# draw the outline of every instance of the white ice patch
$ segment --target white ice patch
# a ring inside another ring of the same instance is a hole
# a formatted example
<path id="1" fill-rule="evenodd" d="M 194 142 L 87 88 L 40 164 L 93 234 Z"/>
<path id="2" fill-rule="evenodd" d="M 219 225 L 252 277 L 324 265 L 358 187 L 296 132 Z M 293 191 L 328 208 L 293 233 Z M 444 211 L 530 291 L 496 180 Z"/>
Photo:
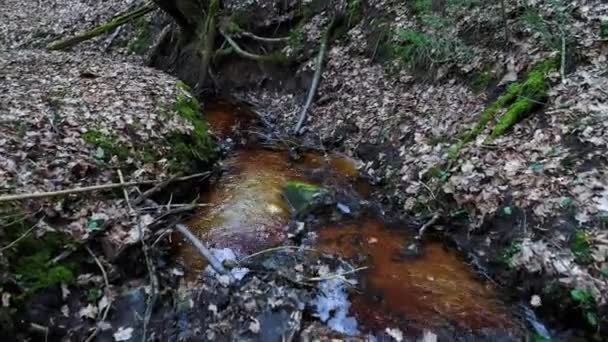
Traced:
<path id="1" fill-rule="evenodd" d="M 222 263 L 227 260 L 237 261 L 235 253 L 229 248 L 218 249 L 212 248 L 211 251 L 215 258 Z M 244 267 L 236 267 L 230 270 L 235 279 L 240 280 L 249 272 L 249 269 Z M 219 276 L 215 270 L 209 265 L 205 268 L 204 272 L 215 276 Z"/>
<path id="2" fill-rule="evenodd" d="M 314 315 L 327 324 L 329 328 L 338 332 L 350 335 L 358 334 L 356 318 L 347 316 L 350 305 L 343 280 L 337 279 L 331 279 L 320 282 L 318 287 L 321 293 L 313 299 L 312 304 L 316 307 L 316 311 Z"/>

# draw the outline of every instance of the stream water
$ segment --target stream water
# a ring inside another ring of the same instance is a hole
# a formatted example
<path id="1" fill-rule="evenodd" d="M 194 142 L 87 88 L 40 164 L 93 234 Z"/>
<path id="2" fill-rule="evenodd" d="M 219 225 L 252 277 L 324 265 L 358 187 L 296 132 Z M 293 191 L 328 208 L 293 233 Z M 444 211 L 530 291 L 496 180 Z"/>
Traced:
<path id="1" fill-rule="evenodd" d="M 361 273 L 357 291 L 348 291 L 344 299 L 342 316 L 349 319 L 350 329 L 334 323 L 328 326 L 346 333 L 384 331 L 388 328 L 399 328 L 407 336 L 420 336 L 429 331 L 438 332 L 440 338 L 444 336 L 484 337 L 490 339 L 519 340 L 525 335 L 525 330 L 510 308 L 499 299 L 498 290 L 491 284 L 480 279 L 460 257 L 439 242 L 428 241 L 423 244 L 421 254 L 413 257 L 403 251 L 412 240 L 411 231 L 401 224 L 389 224 L 368 205 L 365 199 L 367 190 L 359 179 L 355 161 L 335 153 L 326 155 L 307 153 L 295 159 L 286 150 L 249 148 L 232 152 L 223 162 L 224 173 L 208 192 L 201 195 L 201 202 L 208 204 L 187 224 L 206 243 L 215 248 L 230 248 L 240 257 L 271 247 L 280 245 L 288 239 L 286 228 L 293 218 L 283 194 L 287 181 L 301 181 L 336 190 L 345 194 L 339 212 L 343 214 L 327 219 L 319 218 L 311 229 L 315 232 L 307 243 L 324 252 L 338 255 L 368 269 Z M 220 137 L 227 137 L 235 126 L 244 125 L 239 117 L 241 110 L 234 111 L 224 102 L 207 109 L 211 129 Z M 195 275 L 206 266 L 197 253 L 188 243 L 178 241 L 178 258 L 186 265 L 191 275 Z M 341 311 L 335 309 L 326 315 Z M 338 288 L 335 284 L 328 287 Z"/>

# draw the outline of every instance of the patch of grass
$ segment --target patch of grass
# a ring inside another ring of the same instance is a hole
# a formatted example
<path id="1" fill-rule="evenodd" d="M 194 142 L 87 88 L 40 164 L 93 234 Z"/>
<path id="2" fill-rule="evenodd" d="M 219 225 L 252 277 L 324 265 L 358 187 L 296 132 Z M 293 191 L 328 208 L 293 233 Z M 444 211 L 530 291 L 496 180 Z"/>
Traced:
<path id="1" fill-rule="evenodd" d="M 126 160 L 131 154 L 130 148 L 124 144 L 118 143 L 116 138 L 98 129 L 90 129 L 82 135 L 83 140 L 88 143 L 95 146 L 102 148 L 104 150 L 104 154 L 103 159 L 109 160 L 113 155 L 117 156 L 121 160 Z"/>
<path id="2" fill-rule="evenodd" d="M 585 232 L 581 230 L 577 230 L 570 242 L 570 249 L 574 256 L 577 262 L 583 264 L 587 264 L 593 261 L 591 253 L 591 244 L 588 236 Z"/>
<path id="3" fill-rule="evenodd" d="M 393 54 L 398 57 L 408 66 L 413 69 L 423 68 L 428 70 L 430 65 L 446 60 L 453 54 L 452 45 L 447 41 L 436 36 L 419 31 L 408 29 L 398 29 L 395 33 L 395 42 L 393 46 Z"/>
<path id="4" fill-rule="evenodd" d="M 353 26 L 361 19 L 363 12 L 363 7 L 362 0 L 347 0 L 346 11 L 346 18 L 347 22 L 346 24 L 349 28 Z"/>
<path id="5" fill-rule="evenodd" d="M 208 162 L 215 157 L 216 151 L 215 145 L 208 133 L 207 123 L 204 119 L 200 110 L 200 105 L 196 98 L 192 95 L 191 90 L 184 82 L 178 81 L 176 85 L 178 89 L 178 97 L 173 110 L 178 115 L 185 119 L 193 125 L 193 131 L 189 134 L 178 132 L 173 133 L 168 139 L 171 149 L 171 169 L 174 171 L 191 171 Z"/>

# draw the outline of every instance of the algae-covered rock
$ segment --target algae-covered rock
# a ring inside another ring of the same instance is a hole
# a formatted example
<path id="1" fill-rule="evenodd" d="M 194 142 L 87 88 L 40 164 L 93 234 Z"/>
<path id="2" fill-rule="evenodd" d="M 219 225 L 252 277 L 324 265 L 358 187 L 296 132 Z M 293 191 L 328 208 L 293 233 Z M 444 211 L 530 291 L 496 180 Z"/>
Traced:
<path id="1" fill-rule="evenodd" d="M 297 217 L 301 217 L 307 214 L 320 204 L 328 193 L 326 189 L 312 184 L 299 181 L 289 181 L 285 186 L 284 195 L 293 211 Z"/>

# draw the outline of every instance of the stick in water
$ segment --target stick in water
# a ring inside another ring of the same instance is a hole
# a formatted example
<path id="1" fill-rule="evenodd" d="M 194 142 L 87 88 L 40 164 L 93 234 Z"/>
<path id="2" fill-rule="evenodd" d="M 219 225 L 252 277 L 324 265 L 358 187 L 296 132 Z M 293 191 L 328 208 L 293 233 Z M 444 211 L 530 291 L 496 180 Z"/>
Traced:
<path id="1" fill-rule="evenodd" d="M 176 229 L 186 237 L 196 248 L 199 252 L 209 263 L 214 270 L 220 274 L 226 275 L 233 281 L 235 280 L 231 273 L 224 268 L 222 264 L 200 240 L 183 224 L 177 224 Z"/>

